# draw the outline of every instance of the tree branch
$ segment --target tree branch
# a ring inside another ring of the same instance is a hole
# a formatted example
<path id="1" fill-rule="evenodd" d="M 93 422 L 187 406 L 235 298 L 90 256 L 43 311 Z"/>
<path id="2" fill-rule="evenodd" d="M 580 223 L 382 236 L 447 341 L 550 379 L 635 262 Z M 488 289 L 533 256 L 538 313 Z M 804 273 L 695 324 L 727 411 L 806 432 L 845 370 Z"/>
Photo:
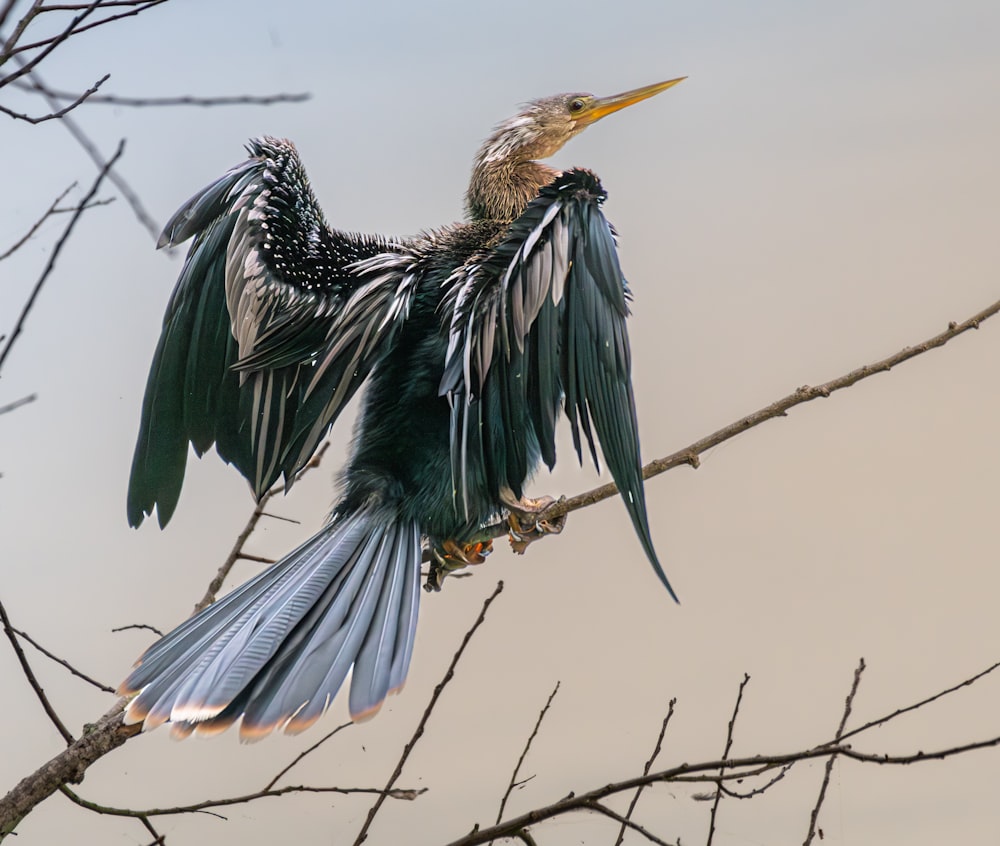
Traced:
<path id="1" fill-rule="evenodd" d="M 673 715 L 677 699 L 672 697 L 668 705 L 668 710 L 661 725 L 660 731 L 653 751 L 650 757 L 646 762 L 643 769 L 643 776 L 647 775 L 660 753 L 666 730 Z M 641 785 L 636 790 L 631 800 L 625 816 L 626 821 L 630 820 L 639 799 L 646 785 Z M 621 846 L 627 826 L 623 821 L 614 846 Z"/>
<path id="2" fill-rule="evenodd" d="M 836 756 L 832 754 L 826 761 L 824 774 L 817 800 L 811 814 L 809 826 L 804 846 L 810 846 L 816 834 L 818 818 L 828 787 Z M 838 743 L 843 736 L 847 721 L 851 713 L 853 702 L 859 686 L 861 678 L 866 666 L 862 656 L 854 675 L 852 686 L 846 699 L 843 714 L 835 738 Z"/>
<path id="3" fill-rule="evenodd" d="M 0 623 L 6 636 L 11 644 L 26 680 L 40 702 L 47 716 L 68 744 L 72 744 L 75 740 L 55 711 L 28 662 L 26 656 L 17 639 L 15 632 L 2 601 L 0 601 Z"/>
<path id="4" fill-rule="evenodd" d="M 182 806 L 136 810 L 103 805 L 85 799 L 64 785 L 58 789 L 74 803 L 91 811 L 104 815 L 141 818 L 205 812 L 210 809 L 248 803 L 263 798 L 276 797 L 292 793 L 332 793 L 344 795 L 361 794 L 375 794 L 386 795 L 390 798 L 411 801 L 427 791 L 427 788 L 411 789 L 394 789 L 386 792 L 381 788 L 356 788 L 322 787 L 303 785 L 288 786 L 281 788 L 260 790 L 254 793 L 222 799 L 209 800 Z"/>
<path id="5" fill-rule="evenodd" d="M 444 689 L 452 679 L 456 668 L 465 650 L 475 633 L 484 622 L 488 609 L 503 589 L 504 585 L 503 581 L 499 581 L 490 596 L 485 600 L 479 615 L 471 627 L 466 633 L 443 678 L 437 685 L 412 737 L 407 743 L 400 758 L 381 795 L 372 806 L 367 815 L 365 821 L 354 842 L 354 846 L 358 846 L 366 840 L 368 831 L 376 815 L 384 802 L 386 794 L 392 787 L 401 774 L 406 762 L 417 743 L 423 735 L 427 723 Z"/>
<path id="6" fill-rule="evenodd" d="M 841 376 L 816 386 L 802 386 L 790 394 L 667 456 L 650 462 L 643 467 L 643 479 L 649 479 L 681 465 L 687 465 L 696 469 L 699 465 L 699 457 L 708 450 L 773 418 L 784 417 L 792 407 L 820 398 L 826 398 L 835 392 L 844 389 L 932 350 L 943 346 L 960 335 L 972 329 L 978 329 L 983 322 L 1000 312 L 1000 300 L 959 323 L 950 322 L 946 330 L 915 345 L 906 347 L 890 356 L 860 367 Z M 612 497 L 619 491 L 613 482 L 577 495 L 558 500 L 536 516 L 539 521 L 552 521 L 561 516 Z M 506 523 L 498 523 L 488 529 L 494 537 L 500 537 L 507 533 Z"/>
<path id="7" fill-rule="evenodd" d="M 42 288 L 54 269 L 56 261 L 69 238 L 77 222 L 100 187 L 104 179 L 121 156 L 124 150 L 125 142 L 121 140 L 113 156 L 103 164 L 97 177 L 88 192 L 73 213 L 68 223 L 53 249 L 45 268 L 36 283 L 26 303 L 4 348 L 0 353 L 0 370 L 23 329 L 26 320 Z"/>
<path id="8" fill-rule="evenodd" d="M 513 771 L 510 781 L 501 801 L 496 820 L 496 824 L 501 822 L 508 799 L 517 785 L 517 776 L 545 717 L 560 687 L 560 683 L 558 680 L 546 703 L 539 714 L 533 730 L 527 740 Z"/>
<path id="9" fill-rule="evenodd" d="M 237 537 L 229 554 L 209 584 L 203 597 L 195 605 L 191 615 L 199 612 L 214 602 L 225 581 L 236 562 L 241 559 L 262 561 L 257 557 L 244 553 L 244 547 L 262 517 L 266 515 L 265 508 L 272 498 L 285 490 L 285 485 L 279 485 L 270 489 L 262 495 L 243 529 Z M 320 465 L 329 447 L 328 440 L 318 450 L 300 472 L 297 478 Z"/>
<path id="10" fill-rule="evenodd" d="M 83 673 L 77 669 L 66 660 L 56 655 L 43 647 L 29 635 L 24 631 L 11 627 L 11 630 L 19 637 L 30 643 L 33 647 L 51 660 L 61 665 L 70 671 L 70 673 L 104 692 L 115 694 L 115 690 L 109 686 L 97 681 L 91 677 Z"/>
<path id="11" fill-rule="evenodd" d="M 130 97 L 110 94 L 106 95 L 91 96 L 86 99 L 91 104 L 110 105 L 120 107 L 165 107 L 184 106 L 211 107 L 237 105 L 256 105 L 265 106 L 277 104 L 308 102 L 312 95 L 308 92 L 280 93 L 268 95 L 242 95 L 203 97 L 187 95 L 168 97 Z M 43 85 L 30 85 L 20 81 L 13 86 L 22 90 L 44 93 L 50 98 L 63 101 L 79 99 L 74 92 L 55 90 Z"/>
<path id="12" fill-rule="evenodd" d="M 723 763 L 719 768 L 719 778 L 710 814 L 710 824 L 707 838 L 706 846 L 711 846 L 714 837 L 716 817 L 723 793 L 722 788 L 722 781 L 726 767 L 725 762 L 728 757 L 733 741 L 734 731 L 744 691 L 751 677 L 746 673 L 739 686 L 738 693 L 731 718 L 728 724 L 726 741 L 722 758 Z"/>

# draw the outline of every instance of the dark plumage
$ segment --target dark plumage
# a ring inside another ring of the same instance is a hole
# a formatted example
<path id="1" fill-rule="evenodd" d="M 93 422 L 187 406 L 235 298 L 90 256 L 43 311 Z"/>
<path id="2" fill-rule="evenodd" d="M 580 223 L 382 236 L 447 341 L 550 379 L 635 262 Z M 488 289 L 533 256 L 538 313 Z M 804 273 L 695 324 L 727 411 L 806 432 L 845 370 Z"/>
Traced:
<path id="1" fill-rule="evenodd" d="M 242 717 L 241 736 L 252 739 L 279 728 L 299 732 L 322 714 L 351 669 L 350 711 L 356 719 L 371 715 L 405 680 L 416 628 L 422 544 L 431 550 L 436 574 L 482 560 L 490 547 L 483 527 L 506 515 L 518 547 L 555 527 L 535 523 L 538 503 L 524 498 L 524 487 L 540 463 L 555 464 L 555 421 L 565 408 L 579 459 L 585 445 L 597 463 L 596 439 L 622 495 L 646 555 L 670 591 L 654 551 L 646 513 L 626 326 L 628 291 L 619 266 L 613 231 L 600 210 L 606 194 L 593 173 L 574 169 L 560 174 L 540 163 L 591 122 L 678 83 L 674 80 L 606 99 L 575 93 L 538 100 L 498 127 L 479 152 L 467 196 L 468 221 L 402 241 L 352 234 L 328 227 L 291 142 L 267 138 L 250 143 L 250 157 L 189 201 L 166 226 L 160 245 L 194 239 L 170 302 L 147 385 L 128 494 L 128 518 L 135 527 L 156 508 L 162 526 L 171 518 L 182 485 L 188 442 L 200 456 L 212 445 L 247 478 L 258 497 L 282 475 L 289 485 L 307 462 L 351 396 L 368 379 L 353 454 L 344 474 L 344 490 L 326 527 L 276 564 L 185 623 L 148 649 L 120 690 L 134 695 L 125 719 L 152 727 L 170 719 L 177 735 L 222 730 Z"/>

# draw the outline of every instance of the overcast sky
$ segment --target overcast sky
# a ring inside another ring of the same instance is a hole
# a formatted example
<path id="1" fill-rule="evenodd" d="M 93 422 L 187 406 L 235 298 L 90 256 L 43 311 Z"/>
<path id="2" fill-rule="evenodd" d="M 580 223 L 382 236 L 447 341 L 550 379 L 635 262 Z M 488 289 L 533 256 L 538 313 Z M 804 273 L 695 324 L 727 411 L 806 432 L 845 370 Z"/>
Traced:
<path id="1" fill-rule="evenodd" d="M 935 334 L 1000 297 L 1000 5 L 994 2 L 536 2 L 174 3 L 70 41 L 41 66 L 49 85 L 81 91 L 107 72 L 106 92 L 137 96 L 312 93 L 305 105 L 143 110 L 87 105 L 74 114 L 106 156 L 126 137 L 121 172 L 161 223 L 191 194 L 241 159 L 246 138 L 266 133 L 294 139 L 332 225 L 402 235 L 458 219 L 472 156 L 488 130 L 525 100 L 566 90 L 608 94 L 687 73 L 685 84 L 587 130 L 554 159 L 556 166 L 585 165 L 601 175 L 636 304 L 631 333 L 644 457 L 664 456 L 805 384 L 817 384 Z M 740 679 L 750 673 L 732 755 L 784 752 L 826 741 L 835 730 L 858 658 L 869 664 L 855 704 L 854 725 L 910 703 L 998 661 L 996 517 L 1000 494 L 1000 318 L 937 351 L 745 434 L 647 486 L 654 540 L 682 605 L 673 605 L 646 562 L 618 500 L 572 515 L 566 531 L 517 559 L 503 548 L 471 577 L 425 599 L 409 685 L 376 719 L 338 737 L 303 767 L 292 783 L 382 786 L 466 629 L 500 577 L 506 583 L 399 783 L 430 788 L 416 803 L 387 803 L 369 842 L 443 843 L 492 820 L 520 749 L 555 682 L 562 683 L 508 810 L 514 813 L 642 771 L 670 698 L 678 700 L 662 764 L 718 758 Z M 84 216 L 2 374 L 0 405 L 36 391 L 38 401 L 0 419 L 0 591 L 15 623 L 96 677 L 117 684 L 150 639 L 143 631 L 109 632 L 131 622 L 173 627 L 201 595 L 253 506 L 245 483 L 213 454 L 190 466 L 179 509 L 168 529 L 126 527 L 125 489 L 147 368 L 181 258 L 162 255 L 120 199 Z M 997 751 L 896 770 L 838 763 L 821 822 L 828 844 L 995 843 Z M 176 744 L 165 729 L 132 741 L 90 770 L 80 792 L 107 805 L 160 806 L 248 792 L 346 717 L 343 701 L 307 735 L 241 747 L 235 735 Z M 228 823 L 205 815 L 157 822 L 172 843 L 334 843 L 356 834 L 369 800 L 304 796 L 228 809 Z M 0 251 L 18 239 L 66 185 L 91 183 L 95 168 L 58 121 L 34 127 L 6 120 L 0 138 L 4 164 Z M 997 678 L 855 743 L 866 752 L 926 751 L 999 734 Z M 801 843 L 823 765 L 800 765 L 766 797 L 721 806 L 716 845 Z M 0 787 L 5 790 L 61 748 L 7 649 L 0 649 Z M 344 459 L 352 431 L 346 419 L 335 431 L 327 464 L 272 509 L 302 524 L 268 521 L 250 545 L 255 554 L 278 557 L 318 528 L 332 501 L 331 477 Z M 146 842 L 135 822 L 93 817 L 56 796 L 21 825 L 18 844 Z M 669 841 L 704 842 L 709 809 L 686 789 L 657 787 L 644 796 L 636 819 Z M 54 220 L 0 270 L 0 334 L 9 331 L 63 224 Z M 42 681 L 72 730 L 102 714 L 114 702 L 37 659 Z M 614 842 L 614 824 L 585 815 L 538 828 L 545 845 Z M 532 493 L 573 494 L 603 481 L 573 463 L 566 438 L 557 474 L 538 476 Z M 39 111 L 7 88 L 5 105 Z"/>

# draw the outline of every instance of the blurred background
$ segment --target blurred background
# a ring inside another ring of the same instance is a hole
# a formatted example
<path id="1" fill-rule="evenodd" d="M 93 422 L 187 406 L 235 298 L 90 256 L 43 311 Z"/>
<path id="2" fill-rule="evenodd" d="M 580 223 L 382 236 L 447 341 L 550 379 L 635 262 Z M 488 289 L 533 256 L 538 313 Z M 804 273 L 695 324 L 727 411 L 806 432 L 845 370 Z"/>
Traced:
<path id="1" fill-rule="evenodd" d="M 333 226 L 404 235 L 458 219 L 473 154 L 491 127 L 529 99 L 567 90 L 608 94 L 686 73 L 684 85 L 602 122 L 569 144 L 552 163 L 590 167 L 602 177 L 636 303 L 631 332 L 644 458 L 664 456 L 797 388 L 829 379 L 935 334 L 1000 297 L 1000 6 L 993 2 L 595 2 L 376 2 L 347 4 L 176 1 L 68 41 L 39 68 L 47 85 L 81 92 L 110 72 L 102 92 L 133 96 L 312 93 L 304 105 L 137 109 L 86 104 L 73 114 L 107 158 L 127 138 L 120 170 L 160 224 L 189 196 L 242 158 L 245 139 L 265 133 L 293 138 Z M 749 673 L 731 755 L 791 752 L 832 738 L 859 657 L 869 664 L 854 704 L 854 726 L 962 680 L 998 660 L 996 517 L 1000 471 L 1000 320 L 896 369 L 759 427 L 646 485 L 655 542 L 682 605 L 672 603 L 646 562 L 617 499 L 571 516 L 566 531 L 518 559 L 502 548 L 474 575 L 425 598 L 409 685 L 375 720 L 341 734 L 297 769 L 290 782 L 381 787 L 482 601 L 501 577 L 506 583 L 398 784 L 430 789 L 415 802 L 388 802 L 368 842 L 444 843 L 492 820 L 521 748 L 557 679 L 562 684 L 521 775 L 535 775 L 508 803 L 509 815 L 642 771 L 670 699 L 678 698 L 660 764 L 719 758 L 740 679 Z M 37 391 L 38 401 L 0 417 L 0 590 L 14 623 L 90 674 L 116 686 L 152 635 L 109 630 L 135 622 L 170 628 L 189 614 L 253 508 L 246 484 L 213 454 L 190 464 L 182 501 L 168 530 L 126 527 L 124 495 L 148 364 L 182 256 L 154 252 L 152 238 L 121 199 L 84 214 L 3 370 L 0 405 Z M 838 762 L 820 822 L 828 844 L 996 843 L 996 750 L 900 769 Z M 176 744 L 165 729 L 132 741 L 91 768 L 80 793 L 105 805 L 165 806 L 250 792 L 347 715 L 342 701 L 307 735 L 240 747 L 235 736 Z M 223 810 L 228 822 L 198 814 L 155 822 L 171 843 L 343 842 L 357 833 L 371 798 L 298 795 Z M 95 167 L 58 120 L 34 127 L 9 119 L 0 132 L 4 171 L 0 251 L 16 241 L 72 181 L 90 185 Z M 854 743 L 870 753 L 927 751 L 999 735 L 1000 679 L 990 679 Z M 715 844 L 801 843 L 824 765 L 803 763 L 764 797 L 721 804 Z M 4 790 L 63 748 L 5 647 L 0 650 L 0 783 Z M 334 431 L 327 463 L 269 509 L 302 523 L 265 521 L 248 550 L 276 558 L 317 529 L 332 502 L 331 478 L 349 449 L 351 415 Z M 56 795 L 20 825 L 18 844 L 149 842 L 136 821 L 97 818 Z M 670 841 L 703 842 L 709 809 L 686 789 L 659 786 L 643 796 L 635 820 Z M 0 268 L 0 334 L 9 332 L 66 219 L 55 218 Z M 73 732 L 109 709 L 114 701 L 33 656 L 42 683 Z M 539 844 L 614 843 L 617 824 L 585 814 L 539 826 Z M 575 465 L 567 437 L 556 474 L 537 477 L 533 494 L 575 494 L 605 480 Z M 5 89 L 7 107 L 48 112 L 40 100 Z M 232 583 L 244 581 L 259 565 L 240 563 Z"/>

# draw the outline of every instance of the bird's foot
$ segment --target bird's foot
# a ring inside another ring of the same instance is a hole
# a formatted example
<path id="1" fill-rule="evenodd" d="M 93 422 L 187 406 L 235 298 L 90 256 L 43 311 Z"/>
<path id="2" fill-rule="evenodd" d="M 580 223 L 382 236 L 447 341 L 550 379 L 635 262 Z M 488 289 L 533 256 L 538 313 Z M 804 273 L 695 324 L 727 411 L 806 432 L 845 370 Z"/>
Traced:
<path id="1" fill-rule="evenodd" d="M 492 539 L 487 539 L 462 545 L 451 539 L 431 545 L 432 558 L 424 587 L 428 591 L 440 591 L 445 578 L 455 571 L 470 565 L 483 564 L 493 548 Z"/>
<path id="2" fill-rule="evenodd" d="M 504 498 L 504 504 L 508 510 L 509 539 L 512 550 L 517 554 L 523 554 L 531 543 L 549 534 L 559 534 L 566 525 L 566 514 L 548 520 L 543 515 L 548 508 L 557 502 L 553 497 L 544 496 L 537 499 L 523 497 L 518 500 Z"/>

